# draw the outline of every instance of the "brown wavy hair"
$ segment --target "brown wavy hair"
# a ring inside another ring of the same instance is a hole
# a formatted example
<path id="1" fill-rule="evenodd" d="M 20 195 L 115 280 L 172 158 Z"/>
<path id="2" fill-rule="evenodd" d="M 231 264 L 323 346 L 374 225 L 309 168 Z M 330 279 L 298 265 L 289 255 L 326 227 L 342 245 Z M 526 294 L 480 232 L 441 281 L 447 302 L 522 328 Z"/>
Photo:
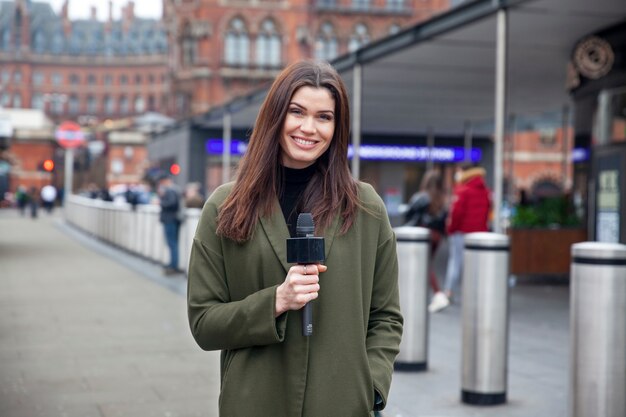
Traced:
<path id="1" fill-rule="evenodd" d="M 243 243 L 251 238 L 260 218 L 271 214 L 283 183 L 282 175 L 280 138 L 290 102 L 295 92 L 302 87 L 325 88 L 331 93 L 335 103 L 335 129 L 329 148 L 315 162 L 317 168 L 303 194 L 302 209 L 312 213 L 316 226 L 316 231 L 319 235 L 329 226 L 335 214 L 340 212 L 343 222 L 339 233 L 345 234 L 354 223 L 359 205 L 356 182 L 350 175 L 347 156 L 350 128 L 349 99 L 343 82 L 334 68 L 327 63 L 314 61 L 300 61 L 289 66 L 280 73 L 273 83 L 261 107 L 245 154 L 240 161 L 236 181 L 230 194 L 220 207 L 217 230 L 218 235 Z"/>

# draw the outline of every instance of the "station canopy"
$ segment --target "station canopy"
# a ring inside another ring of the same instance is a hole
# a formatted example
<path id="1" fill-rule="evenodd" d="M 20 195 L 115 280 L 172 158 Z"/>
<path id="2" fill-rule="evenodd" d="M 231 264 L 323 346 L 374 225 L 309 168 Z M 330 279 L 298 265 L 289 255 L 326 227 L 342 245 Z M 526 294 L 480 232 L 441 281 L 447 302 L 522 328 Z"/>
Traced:
<path id="1" fill-rule="evenodd" d="M 351 94 L 355 66 L 360 64 L 362 73 L 362 98 L 361 133 L 366 134 L 425 134 L 430 128 L 435 135 L 463 135 L 467 123 L 471 123 L 474 135 L 490 135 L 494 134 L 497 19 L 498 10 L 504 8 L 508 11 L 506 115 L 515 115 L 517 121 L 560 121 L 564 106 L 571 106 L 571 99 L 566 88 L 568 68 L 574 46 L 583 38 L 626 20 L 626 0 L 476 0 L 467 2 L 431 19 L 338 58 L 330 63 L 340 72 Z M 206 127 L 221 128 L 225 110 L 231 114 L 232 128 L 252 128 L 262 100 L 268 91 L 266 87 L 193 118 L 193 123 Z"/>

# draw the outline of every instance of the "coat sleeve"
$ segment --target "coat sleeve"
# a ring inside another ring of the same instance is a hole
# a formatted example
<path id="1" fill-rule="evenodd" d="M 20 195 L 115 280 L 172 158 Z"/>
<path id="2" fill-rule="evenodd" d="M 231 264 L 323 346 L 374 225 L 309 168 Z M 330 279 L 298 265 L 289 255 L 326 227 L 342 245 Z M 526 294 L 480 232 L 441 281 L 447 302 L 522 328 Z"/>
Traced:
<path id="1" fill-rule="evenodd" d="M 394 360 L 398 353 L 402 334 L 403 320 L 400 309 L 398 286 L 398 263 L 396 251 L 396 239 L 384 210 L 376 256 L 376 264 L 366 342 L 368 358 L 375 391 L 382 399 L 382 404 L 375 406 L 375 410 L 383 409 L 387 401 L 393 370 Z"/>
<path id="2" fill-rule="evenodd" d="M 232 349 L 273 344 L 283 342 L 286 325 L 286 315 L 274 318 L 276 286 L 269 287 L 251 294 L 242 300 L 232 301 L 227 282 L 221 240 L 216 234 L 217 207 L 212 201 L 208 201 L 204 208 L 192 246 L 189 269 L 188 286 L 188 314 L 191 331 L 198 345 L 205 350 Z"/>
<path id="3" fill-rule="evenodd" d="M 447 233 L 450 234 L 454 233 L 460 230 L 463 213 L 466 209 L 465 207 L 466 203 L 464 193 L 462 193 L 457 189 L 454 194 L 449 217 L 449 221 L 447 229 Z"/>

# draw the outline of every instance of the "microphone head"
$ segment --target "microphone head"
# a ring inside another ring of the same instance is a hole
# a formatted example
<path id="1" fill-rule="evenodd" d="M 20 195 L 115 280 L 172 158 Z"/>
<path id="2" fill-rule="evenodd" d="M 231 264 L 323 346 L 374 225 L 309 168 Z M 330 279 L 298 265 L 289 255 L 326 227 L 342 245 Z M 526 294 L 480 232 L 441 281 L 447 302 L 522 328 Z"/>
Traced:
<path id="1" fill-rule="evenodd" d="M 302 236 L 313 235 L 315 230 L 313 218 L 311 213 L 300 213 L 298 216 L 296 226 L 296 232 L 298 236 Z"/>

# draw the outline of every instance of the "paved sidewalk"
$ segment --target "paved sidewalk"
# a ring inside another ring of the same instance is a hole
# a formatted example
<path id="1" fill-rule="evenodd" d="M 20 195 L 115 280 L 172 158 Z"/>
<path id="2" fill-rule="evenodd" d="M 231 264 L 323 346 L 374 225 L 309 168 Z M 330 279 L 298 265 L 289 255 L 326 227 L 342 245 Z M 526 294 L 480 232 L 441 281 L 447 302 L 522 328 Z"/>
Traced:
<path id="1" fill-rule="evenodd" d="M 58 215 L 51 217 L 42 212 L 38 220 L 21 218 L 12 210 L 0 210 L 0 416 L 7 417 L 170 417 L 217 416 L 217 398 L 219 386 L 219 355 L 214 352 L 202 352 L 194 343 L 187 327 L 184 277 L 164 278 L 159 266 L 94 240 L 65 225 Z M 511 291 L 511 309 L 508 404 L 494 407 L 467 406 L 460 402 L 460 309 L 458 304 L 432 316 L 430 324 L 429 367 L 427 372 L 396 372 L 385 417 L 566 417 L 569 342 L 567 286 L 518 285 Z M 446 255 L 445 246 L 436 263 L 440 272 Z"/>
<path id="2" fill-rule="evenodd" d="M 217 398 L 219 383 L 219 357 L 217 353 L 202 352 L 195 344 L 188 329 L 184 297 L 82 244 L 59 229 L 60 220 L 42 213 L 38 219 L 21 218 L 2 209 L 0 219 L 0 417 L 174 417 L 217 416 Z M 146 267 L 161 270 L 146 263 Z M 120 253 L 119 260 L 128 255 Z"/>

